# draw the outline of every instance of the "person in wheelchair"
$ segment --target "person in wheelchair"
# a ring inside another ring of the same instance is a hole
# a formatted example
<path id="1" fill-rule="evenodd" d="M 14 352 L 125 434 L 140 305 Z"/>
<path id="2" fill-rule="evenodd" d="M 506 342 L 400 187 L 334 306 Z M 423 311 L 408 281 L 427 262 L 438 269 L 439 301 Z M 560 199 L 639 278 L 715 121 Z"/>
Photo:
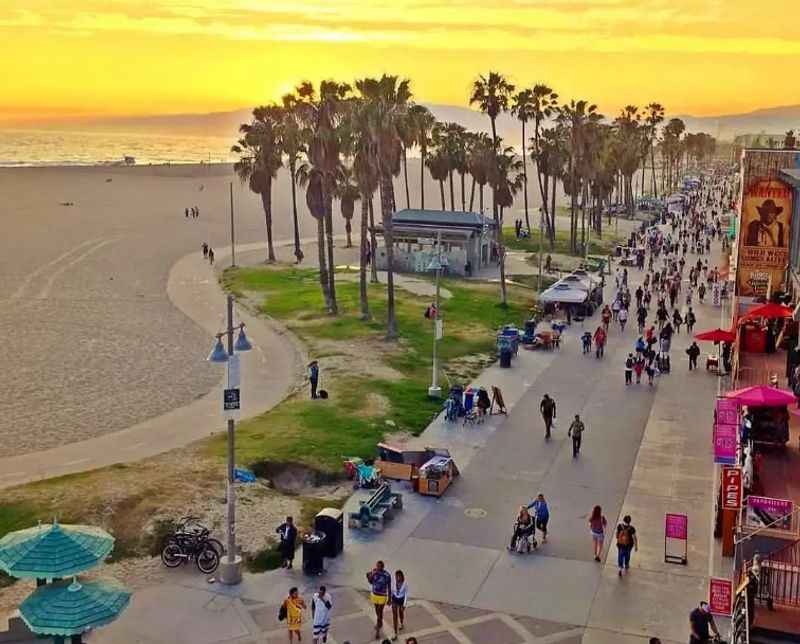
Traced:
<path id="1" fill-rule="evenodd" d="M 515 550 L 519 539 L 527 539 L 531 538 L 535 543 L 533 536 L 535 532 L 535 523 L 533 518 L 525 506 L 520 506 L 518 516 L 515 523 L 513 535 L 510 543 L 509 550 L 513 551 Z"/>

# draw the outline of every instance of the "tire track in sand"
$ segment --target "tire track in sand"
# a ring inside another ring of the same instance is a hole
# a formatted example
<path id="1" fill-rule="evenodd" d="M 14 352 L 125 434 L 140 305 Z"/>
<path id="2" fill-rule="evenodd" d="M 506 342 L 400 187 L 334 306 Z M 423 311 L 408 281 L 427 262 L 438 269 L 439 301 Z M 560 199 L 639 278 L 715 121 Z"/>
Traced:
<path id="1" fill-rule="evenodd" d="M 44 273 L 49 269 L 66 259 L 84 247 L 95 243 L 101 240 L 101 238 L 95 238 L 81 243 L 50 261 L 42 265 L 30 273 L 25 277 L 9 299 L 19 299 L 23 297 L 28 287 L 32 281 Z"/>

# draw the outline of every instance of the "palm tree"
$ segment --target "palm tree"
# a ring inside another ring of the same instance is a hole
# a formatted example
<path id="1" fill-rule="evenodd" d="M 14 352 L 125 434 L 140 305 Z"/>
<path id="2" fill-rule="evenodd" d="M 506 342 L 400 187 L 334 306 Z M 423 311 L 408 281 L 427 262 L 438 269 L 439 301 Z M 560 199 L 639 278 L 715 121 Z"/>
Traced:
<path id="1" fill-rule="evenodd" d="M 783 149 L 795 149 L 796 145 L 796 139 L 794 130 L 788 130 L 785 134 L 783 145 Z"/>
<path id="2" fill-rule="evenodd" d="M 655 142 L 658 135 L 657 128 L 664 120 L 665 109 L 660 103 L 652 102 L 645 107 L 646 112 L 645 121 L 647 128 L 647 140 L 651 162 L 651 186 L 654 197 L 658 198 L 658 194 L 656 178 L 655 155 Z M 643 174 L 645 169 L 643 166 Z"/>
<path id="3" fill-rule="evenodd" d="M 321 81 L 318 96 L 310 83 L 304 83 L 298 88 L 299 112 L 308 133 L 308 147 L 307 154 L 309 169 L 307 173 L 307 202 L 312 213 L 318 221 L 324 220 L 325 247 L 327 251 L 327 301 L 329 311 L 335 316 L 338 312 L 335 284 L 332 205 L 335 188 L 340 178 L 343 166 L 341 156 L 343 131 L 342 122 L 346 107 L 347 96 L 350 91 L 350 85 L 333 81 Z M 323 279 L 321 263 L 321 280 Z"/>
<path id="4" fill-rule="evenodd" d="M 267 262 L 276 261 L 272 236 L 272 211 L 271 204 L 272 182 L 282 164 L 281 153 L 281 125 L 283 118 L 283 109 L 276 105 L 256 107 L 253 111 L 253 121 L 240 125 L 239 131 L 242 135 L 236 144 L 232 146 L 231 151 L 239 155 L 239 159 L 234 165 L 234 171 L 243 183 L 247 182 L 251 191 L 260 195 L 264 212 L 268 251 Z"/>
<path id="5" fill-rule="evenodd" d="M 511 96 L 515 88 L 503 75 L 497 72 L 490 71 L 487 76 L 480 75 L 473 85 L 472 92 L 470 96 L 470 105 L 478 105 L 481 112 L 487 114 L 490 118 L 492 133 L 493 150 L 497 155 L 499 148 L 499 142 L 496 129 L 496 119 L 500 113 L 508 111 Z M 505 255 L 502 242 L 502 223 L 499 217 L 496 191 L 493 186 L 493 216 L 496 228 L 496 243 L 500 266 L 501 302 L 503 306 L 507 306 L 507 294 L 505 278 Z"/>
<path id="6" fill-rule="evenodd" d="M 436 148 L 434 152 L 428 156 L 425 163 L 429 170 L 432 178 L 439 183 L 441 202 L 441 210 L 445 210 L 446 206 L 444 184 L 448 177 L 450 166 L 445 151 L 440 148 Z"/>
<path id="7" fill-rule="evenodd" d="M 559 123 L 552 127 L 541 131 L 538 141 L 532 140 L 534 144 L 531 156 L 537 167 L 537 171 L 540 175 L 540 181 L 547 234 L 551 250 L 554 249 L 556 225 L 556 202 L 557 186 L 559 181 L 564 182 L 566 169 L 569 160 L 568 143 L 568 129 Z M 548 205 L 546 199 L 550 196 L 550 204 Z"/>
<path id="8" fill-rule="evenodd" d="M 482 215 L 484 211 L 484 187 L 488 182 L 488 176 L 495 161 L 492 141 L 488 135 L 483 132 L 473 135 L 467 160 L 467 168 L 472 177 L 473 183 L 479 185 L 479 209 Z M 470 200 L 470 212 L 473 208 L 473 194 Z"/>
<path id="9" fill-rule="evenodd" d="M 395 303 L 393 265 L 394 255 L 394 244 L 392 218 L 394 213 L 394 192 L 392 178 L 399 166 L 402 149 L 399 127 L 407 112 L 411 98 L 410 81 L 385 74 L 378 80 L 369 78 L 356 81 L 356 87 L 366 104 L 370 136 L 375 143 L 373 162 L 378 170 L 384 238 L 387 262 L 387 340 L 394 340 L 398 334 Z"/>
<path id="10" fill-rule="evenodd" d="M 538 83 L 533 86 L 532 97 L 534 136 L 531 142 L 535 153 L 539 149 L 541 142 L 541 130 L 543 123 L 557 111 L 558 105 L 558 94 L 545 84 Z M 555 240 L 555 211 L 554 204 L 548 216 L 548 175 L 539 165 L 538 153 L 533 159 L 536 164 L 537 178 L 541 196 L 543 213 L 547 223 L 548 235 L 552 245 Z M 553 194 L 551 203 L 555 204 L 555 192 Z M 555 190 L 556 180 L 553 176 L 553 189 Z M 551 135 L 550 146 L 555 141 Z"/>
<path id="11" fill-rule="evenodd" d="M 416 144 L 416 133 L 413 121 L 413 117 L 409 109 L 406 113 L 403 118 L 399 120 L 397 128 L 401 143 L 401 149 L 402 169 L 404 177 L 404 182 L 406 201 L 406 208 L 411 209 L 407 164 L 407 150 Z"/>
<path id="12" fill-rule="evenodd" d="M 533 92 L 531 89 L 525 89 L 514 95 L 511 111 L 514 116 L 521 122 L 522 138 L 522 173 L 523 181 L 524 209 L 526 225 L 529 232 L 531 230 L 528 207 L 527 155 L 526 154 L 526 123 L 536 116 Z"/>
<path id="13" fill-rule="evenodd" d="M 414 104 L 408 108 L 408 120 L 414 133 L 414 139 L 420 151 L 420 208 L 425 210 L 425 193 L 424 189 L 425 181 L 425 171 L 428 147 L 431 142 L 431 138 L 436 122 L 434 115 L 425 106 Z"/>
<path id="14" fill-rule="evenodd" d="M 619 162 L 619 167 L 624 183 L 624 200 L 628 216 L 633 218 L 634 210 L 633 177 L 639 167 L 641 156 L 643 129 L 641 125 L 641 117 L 636 106 L 627 105 L 622 110 L 619 116 L 615 119 L 614 123 L 616 130 L 617 157 Z"/>
<path id="15" fill-rule="evenodd" d="M 360 199 L 361 193 L 358 186 L 355 182 L 354 171 L 348 167 L 343 167 L 334 194 L 335 198 L 339 199 L 341 214 L 345 221 L 346 241 L 346 248 L 353 248 L 351 235 L 352 229 L 351 221 L 354 214 L 355 201 Z"/>
<path id="16" fill-rule="evenodd" d="M 282 123 L 282 149 L 287 158 L 287 165 L 290 175 L 293 222 L 294 244 L 294 254 L 298 264 L 302 262 L 304 255 L 300 246 L 299 225 L 296 192 L 298 167 L 301 162 L 301 157 L 306 151 L 304 129 L 300 121 L 297 106 L 298 100 L 296 95 L 291 93 L 283 96 L 284 117 Z"/>
<path id="17" fill-rule="evenodd" d="M 448 173 L 451 211 L 455 211 L 454 171 L 461 175 L 462 191 L 462 210 L 465 210 L 465 197 L 464 176 L 466 172 L 466 129 L 457 123 L 447 122 L 440 125 L 434 129 L 433 139 L 439 149 L 441 149 L 448 162 Z"/>

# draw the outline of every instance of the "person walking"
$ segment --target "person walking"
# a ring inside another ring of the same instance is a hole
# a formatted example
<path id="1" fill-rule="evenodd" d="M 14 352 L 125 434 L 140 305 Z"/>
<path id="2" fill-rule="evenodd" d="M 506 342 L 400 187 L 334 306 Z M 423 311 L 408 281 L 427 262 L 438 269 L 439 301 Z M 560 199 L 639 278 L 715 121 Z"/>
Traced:
<path id="1" fill-rule="evenodd" d="M 301 631 L 303 618 L 302 612 L 306 607 L 304 600 L 300 595 L 297 587 L 292 587 L 287 598 L 283 602 L 279 616 L 283 615 L 287 622 L 289 642 L 292 643 L 295 635 L 298 642 L 302 641 L 302 635 Z"/>
<path id="2" fill-rule="evenodd" d="M 313 399 L 318 399 L 317 389 L 319 378 L 319 366 L 317 360 L 314 360 L 308 364 L 308 373 L 310 385 L 311 397 Z"/>
<path id="3" fill-rule="evenodd" d="M 366 573 L 367 580 L 370 584 L 371 588 L 370 600 L 374 607 L 376 617 L 375 634 L 375 638 L 379 640 L 381 631 L 383 627 L 383 615 L 386 604 L 389 602 L 391 593 L 392 581 L 391 575 L 385 569 L 384 561 L 379 560 L 371 571 Z"/>
<path id="4" fill-rule="evenodd" d="M 619 311 L 618 315 L 618 319 L 620 326 L 621 332 L 624 332 L 625 326 L 628 319 L 628 309 L 623 306 Z"/>
<path id="5" fill-rule="evenodd" d="M 333 599 L 323 584 L 313 596 L 311 604 L 312 620 L 312 640 L 313 644 L 326 644 L 330 627 L 331 617 L 331 613 L 333 606 Z"/>
<path id="6" fill-rule="evenodd" d="M 214 257 L 215 257 L 213 249 L 209 247 L 208 251 L 208 255 L 207 255 L 209 263 L 213 266 L 214 262 Z"/>
<path id="7" fill-rule="evenodd" d="M 696 370 L 697 368 L 697 360 L 700 354 L 700 349 L 696 342 L 692 342 L 692 344 L 685 350 L 688 356 L 689 362 L 689 371 Z"/>
<path id="8" fill-rule="evenodd" d="M 551 435 L 551 429 L 553 425 L 553 422 L 556 417 L 556 403 L 546 392 L 540 404 L 540 412 L 543 418 L 545 426 L 545 438 L 549 439 Z"/>
<path id="9" fill-rule="evenodd" d="M 568 437 L 572 436 L 573 448 L 573 458 L 577 457 L 579 453 L 581 445 L 582 435 L 585 430 L 585 426 L 577 413 L 568 430 Z"/>
<path id="10" fill-rule="evenodd" d="M 282 567 L 291 569 L 292 567 L 296 549 L 297 529 L 294 525 L 292 516 L 287 516 L 285 522 L 280 525 L 276 530 L 279 535 L 280 540 L 279 544 L 279 548 L 282 558 Z"/>
<path id="11" fill-rule="evenodd" d="M 676 333 L 679 334 L 681 326 L 683 323 L 683 319 L 678 309 L 675 307 L 672 318 L 674 328 Z"/>
<path id="12" fill-rule="evenodd" d="M 189 218 L 189 210 L 187 207 L 185 210 L 185 218 Z"/>
<path id="13" fill-rule="evenodd" d="M 398 639 L 398 631 L 404 630 L 404 625 L 405 609 L 408 598 L 408 586 L 402 569 L 395 572 L 395 586 L 391 594 L 391 599 L 394 635 L 393 640 Z"/>
<path id="14" fill-rule="evenodd" d="M 528 505 L 528 508 L 533 510 L 535 518 L 536 528 L 542 532 L 542 542 L 547 543 L 547 528 L 550 518 L 548 505 L 543 494 L 539 493 L 534 501 Z"/>
<path id="15" fill-rule="evenodd" d="M 624 515 L 622 522 L 616 527 L 616 540 L 618 552 L 618 576 L 622 577 L 624 571 L 629 569 L 631 554 L 632 550 L 638 551 L 638 541 L 635 528 L 632 524 L 630 515 Z"/>
<path id="16" fill-rule="evenodd" d="M 603 550 L 605 534 L 607 526 L 607 521 L 602 512 L 601 506 L 595 505 L 592 511 L 588 517 L 588 523 L 592 539 L 594 555 L 594 560 L 600 563 Z"/>
<path id="17" fill-rule="evenodd" d="M 209 246 L 207 242 L 203 242 L 202 246 L 201 246 L 204 259 L 208 259 Z"/>
<path id="18" fill-rule="evenodd" d="M 625 385 L 631 385 L 634 365 L 634 358 L 632 353 L 629 353 L 626 359 L 625 364 Z"/>
<path id="19" fill-rule="evenodd" d="M 692 307 L 689 307 L 684 319 L 687 329 L 688 334 L 692 334 L 694 326 L 696 322 L 696 317 L 693 311 Z"/>
<path id="20" fill-rule="evenodd" d="M 593 338 L 595 345 L 595 351 L 597 359 L 604 357 L 604 348 L 606 341 L 606 337 L 607 337 L 605 328 L 602 326 L 598 326 L 594 334 Z"/>
<path id="21" fill-rule="evenodd" d="M 708 644 L 711 640 L 710 630 L 718 637 L 721 635 L 714 621 L 708 602 L 702 600 L 698 607 L 693 610 L 689 616 L 690 635 L 689 644 Z"/>

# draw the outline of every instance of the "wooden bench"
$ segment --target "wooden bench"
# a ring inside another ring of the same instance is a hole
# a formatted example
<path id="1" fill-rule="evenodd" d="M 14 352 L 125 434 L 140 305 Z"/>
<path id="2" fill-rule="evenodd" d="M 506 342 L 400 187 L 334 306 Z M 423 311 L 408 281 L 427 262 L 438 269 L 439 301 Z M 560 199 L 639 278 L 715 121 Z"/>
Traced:
<path id="1" fill-rule="evenodd" d="M 391 492 L 390 486 L 385 483 L 378 487 L 366 501 L 362 501 L 358 511 L 349 513 L 348 518 L 348 524 L 350 528 L 367 528 L 378 531 L 382 531 L 384 526 L 384 520 L 390 520 L 394 515 L 394 511 L 402 509 L 402 494 Z"/>

